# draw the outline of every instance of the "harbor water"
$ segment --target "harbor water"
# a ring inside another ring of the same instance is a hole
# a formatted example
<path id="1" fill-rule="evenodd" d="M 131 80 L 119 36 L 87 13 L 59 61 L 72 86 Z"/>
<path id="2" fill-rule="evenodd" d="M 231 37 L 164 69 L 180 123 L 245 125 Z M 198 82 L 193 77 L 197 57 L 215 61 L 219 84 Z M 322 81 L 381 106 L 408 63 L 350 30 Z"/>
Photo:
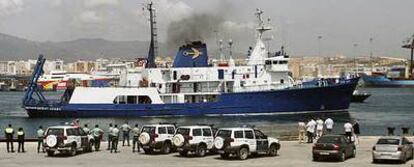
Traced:
<path id="1" fill-rule="evenodd" d="M 361 135 L 371 136 L 372 135 L 384 135 L 388 126 L 396 127 L 396 134 L 399 134 L 401 126 L 407 126 L 414 130 L 414 89 L 410 88 L 364 88 L 359 91 L 371 93 L 373 95 L 367 99 L 365 103 L 352 103 L 348 112 L 315 114 L 289 114 L 250 116 L 223 116 L 189 117 L 154 117 L 132 118 L 80 118 L 82 125 L 87 124 L 91 127 L 98 123 L 102 129 L 107 129 L 109 123 L 121 125 L 127 120 L 132 127 L 135 124 L 144 125 L 142 124 L 165 122 L 173 122 L 179 125 L 204 124 L 214 124 L 215 127 L 225 127 L 249 125 L 253 125 L 261 130 L 270 136 L 277 136 L 289 133 L 296 129 L 297 122 L 301 120 L 305 121 L 311 118 L 323 118 L 330 117 L 334 119 L 336 133 L 343 133 L 342 129 L 343 123 L 352 119 L 357 119 L 360 124 L 361 130 Z M 23 127 L 26 131 L 27 136 L 34 137 L 36 128 L 41 125 L 45 127 L 64 124 L 73 121 L 74 118 L 29 118 L 23 108 L 20 107 L 24 92 L 0 92 L 0 129 L 2 132 L 7 124 L 12 124 L 14 128 Z M 48 92 L 47 94 L 56 98 L 60 95 L 55 92 Z"/>

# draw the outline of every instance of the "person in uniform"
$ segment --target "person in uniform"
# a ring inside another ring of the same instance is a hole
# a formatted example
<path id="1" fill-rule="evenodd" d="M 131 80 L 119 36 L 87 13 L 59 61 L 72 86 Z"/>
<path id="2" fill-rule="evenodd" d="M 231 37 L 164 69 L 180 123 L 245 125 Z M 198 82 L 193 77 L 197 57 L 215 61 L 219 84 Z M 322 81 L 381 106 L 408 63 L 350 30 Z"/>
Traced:
<path id="1" fill-rule="evenodd" d="M 111 140 L 112 146 L 110 150 L 111 154 L 114 150 L 114 153 L 117 153 L 117 149 L 119 137 L 119 130 L 117 125 L 114 125 L 114 128 L 112 130 L 112 136 L 111 134 L 112 142 Z"/>
<path id="2" fill-rule="evenodd" d="M 125 139 L 127 142 L 127 146 L 130 146 L 129 135 L 129 134 L 131 130 L 131 128 L 128 124 L 128 122 L 125 122 L 122 126 L 121 128 L 123 133 L 123 137 L 122 146 L 125 146 Z"/>
<path id="3" fill-rule="evenodd" d="M 103 130 L 99 128 L 99 125 L 95 125 L 95 128 L 91 130 L 91 134 L 93 135 L 94 139 L 95 144 L 94 142 L 95 151 L 99 151 L 100 147 L 101 140 L 104 133 L 104 131 Z"/>
<path id="4" fill-rule="evenodd" d="M 107 133 L 107 137 L 108 145 L 107 150 L 110 150 L 111 148 L 112 137 L 112 133 L 113 127 L 111 126 L 113 126 L 111 122 L 109 125 L 109 127 Z"/>
<path id="5" fill-rule="evenodd" d="M 83 129 L 82 127 L 82 130 L 87 134 L 91 133 L 90 132 L 90 129 L 88 128 L 88 124 L 85 124 Z"/>
<path id="6" fill-rule="evenodd" d="M 19 154 L 20 152 L 24 153 L 25 151 L 24 147 L 25 135 L 23 128 L 20 127 L 17 132 L 17 135 L 18 149 Z"/>
<path id="7" fill-rule="evenodd" d="M 7 151 L 8 153 L 10 152 L 14 152 L 14 146 L 13 141 L 14 129 L 13 129 L 11 124 L 8 124 L 8 126 L 5 130 L 4 133 L 5 131 L 6 143 L 7 147 Z"/>
<path id="8" fill-rule="evenodd" d="M 305 139 L 306 125 L 303 121 L 302 121 L 298 123 L 298 133 L 299 131 L 298 137 L 299 143 L 305 143 Z"/>
<path id="9" fill-rule="evenodd" d="M 137 148 L 137 152 L 140 152 L 139 140 L 137 139 L 139 139 L 140 131 L 138 127 L 138 124 L 135 124 L 135 126 L 132 130 L 133 136 L 133 143 L 132 152 L 135 152 L 135 148 Z"/>
<path id="10" fill-rule="evenodd" d="M 40 148 L 41 148 L 43 153 L 45 153 L 45 150 L 43 146 L 44 132 L 43 128 L 41 127 L 43 126 L 39 126 L 39 129 L 37 131 L 37 139 L 38 143 L 37 141 L 38 145 L 37 148 L 37 152 L 40 153 Z"/>

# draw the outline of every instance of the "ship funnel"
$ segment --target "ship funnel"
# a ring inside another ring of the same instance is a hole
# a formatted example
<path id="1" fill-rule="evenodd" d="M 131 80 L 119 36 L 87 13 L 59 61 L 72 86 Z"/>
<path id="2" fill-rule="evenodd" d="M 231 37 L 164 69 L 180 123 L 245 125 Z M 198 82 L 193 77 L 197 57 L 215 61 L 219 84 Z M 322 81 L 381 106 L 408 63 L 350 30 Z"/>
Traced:
<path id="1" fill-rule="evenodd" d="M 173 64 L 174 67 L 206 67 L 208 66 L 208 62 L 207 49 L 206 44 L 201 42 L 202 41 L 194 41 L 196 42 L 192 42 L 189 44 L 181 46 L 178 51 Z"/>

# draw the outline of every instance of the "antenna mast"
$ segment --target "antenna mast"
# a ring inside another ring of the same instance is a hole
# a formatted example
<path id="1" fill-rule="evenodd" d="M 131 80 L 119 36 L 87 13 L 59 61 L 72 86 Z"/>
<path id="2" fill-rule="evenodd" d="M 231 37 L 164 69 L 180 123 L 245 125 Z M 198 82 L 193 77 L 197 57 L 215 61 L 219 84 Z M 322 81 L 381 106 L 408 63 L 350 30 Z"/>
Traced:
<path id="1" fill-rule="evenodd" d="M 146 9 L 149 11 L 150 15 L 150 26 L 151 36 L 151 40 L 148 57 L 148 61 L 146 67 L 151 68 L 155 68 L 156 66 L 155 61 L 155 57 L 159 56 L 158 55 L 158 47 L 157 34 L 156 21 L 155 8 L 153 8 L 153 4 L 151 1 L 148 5 L 147 3 Z"/>
<path id="2" fill-rule="evenodd" d="M 413 70 L 414 66 L 413 58 L 414 50 L 414 33 L 406 42 L 406 44 L 405 44 L 401 47 L 406 48 L 411 50 L 411 55 L 410 66 L 409 70 L 410 68 L 409 74 L 410 72 L 410 78 L 413 79 L 414 79 L 414 74 Z"/>

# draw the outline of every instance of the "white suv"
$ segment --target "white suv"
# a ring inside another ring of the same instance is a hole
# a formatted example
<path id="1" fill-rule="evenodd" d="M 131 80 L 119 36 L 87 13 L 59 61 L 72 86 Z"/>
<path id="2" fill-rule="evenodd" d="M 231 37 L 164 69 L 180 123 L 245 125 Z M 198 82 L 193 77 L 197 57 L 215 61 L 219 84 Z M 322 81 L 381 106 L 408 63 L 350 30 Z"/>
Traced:
<path id="1" fill-rule="evenodd" d="M 222 128 L 217 131 L 215 140 L 214 141 L 214 146 L 220 154 L 222 158 L 227 158 L 231 155 L 236 155 L 239 159 L 243 160 L 247 159 L 249 155 L 254 154 L 264 154 L 272 156 L 276 156 L 278 151 L 280 148 L 280 144 L 278 140 L 274 138 L 268 137 L 261 132 L 261 131 L 250 128 Z"/>
<path id="2" fill-rule="evenodd" d="M 92 151 L 92 147 L 94 142 L 92 136 L 87 134 L 80 128 L 75 127 L 71 126 L 52 126 L 47 129 L 45 135 L 44 142 L 44 146 L 47 152 L 47 156 L 53 156 L 57 150 L 58 152 L 68 153 L 72 156 L 76 155 L 77 151 L 81 149 L 84 151 Z"/>
<path id="3" fill-rule="evenodd" d="M 205 155 L 207 151 L 211 151 L 212 147 L 213 149 L 214 141 L 213 131 L 211 127 L 212 126 L 203 126 L 199 125 L 197 126 L 182 126 L 178 128 L 177 129 L 175 134 L 173 138 L 173 143 L 177 150 L 181 156 L 185 156 L 189 153 L 187 152 L 192 152 L 196 153 L 196 155 L 201 157 Z"/>
<path id="4" fill-rule="evenodd" d="M 175 125 L 171 124 L 154 124 L 150 125 L 144 125 L 141 130 L 141 133 L 139 137 L 139 141 L 141 146 L 146 154 L 152 153 L 156 150 L 160 150 L 161 152 L 166 154 L 171 152 L 172 148 L 172 139 L 174 135 L 175 131 Z"/>

